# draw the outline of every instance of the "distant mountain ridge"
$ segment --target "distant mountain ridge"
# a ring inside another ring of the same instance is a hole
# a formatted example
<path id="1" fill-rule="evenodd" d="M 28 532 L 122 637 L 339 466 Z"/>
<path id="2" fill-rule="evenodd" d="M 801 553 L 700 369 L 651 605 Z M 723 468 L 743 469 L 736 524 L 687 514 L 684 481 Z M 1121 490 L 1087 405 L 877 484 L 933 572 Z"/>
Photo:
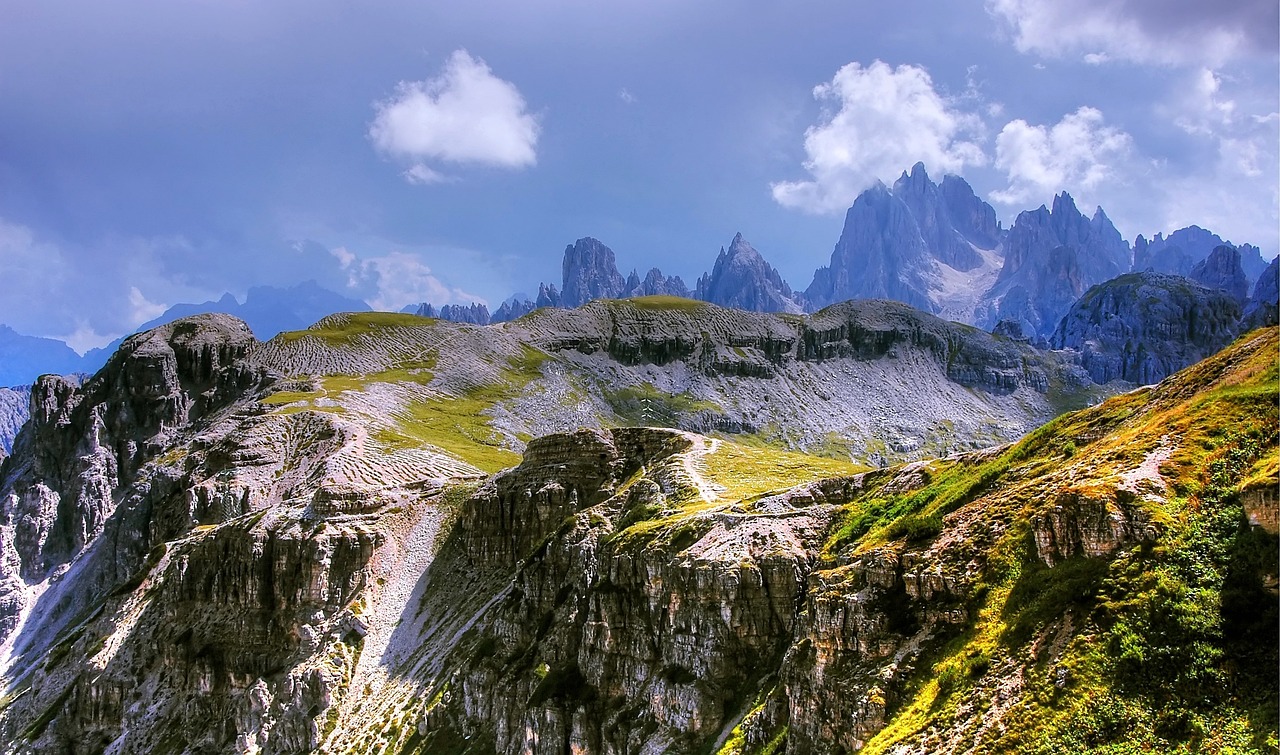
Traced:
<path id="1" fill-rule="evenodd" d="M 1232 244 L 1195 224 L 1149 240 L 1140 234 L 1130 247 L 1100 206 L 1087 217 L 1065 191 L 1055 196 L 1050 206 L 1022 212 L 1008 228 L 1001 225 L 992 206 L 980 198 L 962 177 L 947 174 L 936 184 L 919 162 L 888 187 L 880 181 L 860 194 L 851 205 L 827 265 L 818 268 L 804 291 L 793 288 L 759 250 L 738 233 L 691 289 L 680 276 L 668 276 L 654 266 L 642 278 L 636 269 L 623 276 L 613 250 L 595 237 L 585 236 L 564 248 L 559 282 L 539 284 L 536 296 L 512 295 L 493 311 L 483 302 L 438 304 L 424 301 L 404 307 L 403 312 L 480 325 L 512 321 L 543 307 L 575 308 L 595 299 L 623 299 L 657 295 L 696 299 L 726 307 L 762 312 L 812 312 L 848 299 L 885 298 L 903 302 L 940 317 L 990 330 L 999 324 L 1045 346 L 1069 308 L 1091 287 L 1129 272 L 1151 271 L 1190 277 L 1212 287 L 1226 290 L 1251 313 L 1249 294 L 1264 277 L 1267 266 L 1257 246 Z M 138 328 L 143 330 L 196 313 L 219 312 L 243 318 L 260 338 L 303 328 L 335 312 L 370 310 L 365 302 L 333 293 L 310 281 L 291 287 L 254 287 L 242 303 L 231 294 L 200 304 L 178 304 Z M 41 373 L 94 372 L 121 341 L 80 356 L 60 341 L 23 336 L 0 324 L 0 385 L 28 383 Z"/>

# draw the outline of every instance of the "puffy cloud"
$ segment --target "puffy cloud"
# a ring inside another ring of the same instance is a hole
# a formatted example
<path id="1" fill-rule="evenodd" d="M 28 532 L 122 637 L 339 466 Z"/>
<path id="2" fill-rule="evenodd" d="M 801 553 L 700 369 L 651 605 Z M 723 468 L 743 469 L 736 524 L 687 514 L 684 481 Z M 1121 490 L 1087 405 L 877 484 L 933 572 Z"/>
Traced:
<path id="1" fill-rule="evenodd" d="M 376 105 L 376 115 L 367 133 L 377 151 L 387 156 L 411 164 L 404 174 L 407 181 L 420 184 L 440 182 L 444 177 L 425 163 L 431 161 L 459 164 L 474 164 L 512 169 L 535 165 L 539 125 L 536 118 L 527 112 L 525 100 L 515 85 L 496 76 L 483 60 L 473 57 L 464 50 L 457 50 L 449 58 L 441 75 L 426 81 L 400 82 L 393 97 Z"/>
<path id="2" fill-rule="evenodd" d="M 348 274 L 348 289 L 359 292 L 375 310 L 397 311 L 408 305 L 429 302 L 436 305 L 481 303 L 487 304 L 486 300 L 443 282 L 418 256 L 396 250 L 385 255 L 362 259 L 344 247 L 338 247 L 331 252 Z"/>
<path id="3" fill-rule="evenodd" d="M 137 286 L 130 286 L 128 300 L 130 307 L 129 319 L 136 323 L 141 323 L 154 319 L 163 313 L 167 308 L 166 304 L 153 302 L 147 299 Z"/>
<path id="4" fill-rule="evenodd" d="M 1123 131 L 1105 125 L 1102 113 L 1095 108 L 1082 107 L 1051 126 L 1031 125 L 1021 118 L 1007 123 L 996 139 L 996 167 L 1007 174 L 1008 187 L 991 193 L 992 198 L 1001 203 L 1016 204 L 1048 196 L 1063 189 L 1076 192 L 1093 190 L 1115 174 L 1118 165 L 1128 160 L 1132 150 L 1132 138 Z"/>
<path id="5" fill-rule="evenodd" d="M 1114 59 L 1171 65 L 1194 64 L 1218 65 L 1230 59 L 1252 55 L 1274 55 L 1277 48 L 1280 19 L 1274 0 L 1077 0 L 1068 4 L 1053 0 L 987 0 L 988 12 L 1010 24 L 1017 49 L 1053 57 L 1083 56 L 1085 61 L 1096 65 Z"/>
<path id="6" fill-rule="evenodd" d="M 814 88 L 813 96 L 827 107 L 820 120 L 805 131 L 806 168 L 813 180 L 776 182 L 772 186 L 773 198 L 784 206 L 815 213 L 838 212 L 848 207 L 858 193 L 879 179 L 890 180 L 917 161 L 922 161 L 932 170 L 942 172 L 960 171 L 964 166 L 985 164 L 986 158 L 980 146 L 964 137 L 980 134 L 983 125 L 976 116 L 959 110 L 954 103 L 937 92 L 926 69 L 910 65 L 892 67 L 878 60 L 865 67 L 854 61 L 840 69 L 830 81 Z"/>

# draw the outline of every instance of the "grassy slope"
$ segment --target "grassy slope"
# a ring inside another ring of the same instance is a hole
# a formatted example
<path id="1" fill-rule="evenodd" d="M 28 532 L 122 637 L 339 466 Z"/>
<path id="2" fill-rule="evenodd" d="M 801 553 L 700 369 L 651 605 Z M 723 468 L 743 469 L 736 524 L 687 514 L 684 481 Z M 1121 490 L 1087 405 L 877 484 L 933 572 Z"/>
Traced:
<path id="1" fill-rule="evenodd" d="M 909 700 L 892 713 L 888 727 L 865 748 L 868 753 L 887 752 L 896 744 L 926 742 L 929 727 L 964 733 L 980 751 L 1058 753 L 1199 752 L 1275 752 L 1277 723 L 1277 610 L 1275 594 L 1263 587 L 1263 577 L 1277 573 L 1277 539 L 1247 525 L 1238 495 L 1246 485 L 1278 485 L 1277 330 L 1273 328 L 1243 337 L 1234 347 L 1153 387 L 1116 397 L 1095 408 L 1060 417 L 1002 452 L 962 464 L 934 463 L 929 486 L 906 495 L 884 495 L 873 488 L 849 508 L 825 547 L 831 561 L 895 541 L 926 542 L 951 525 L 947 512 L 1009 521 L 1005 536 L 992 547 L 972 594 L 972 623 L 927 664 Z M 1143 508 L 1162 533 L 1154 543 L 1124 547 L 1110 558 L 1074 558 L 1049 569 L 1036 555 L 1029 521 L 1049 507 L 1063 491 L 1128 501 Z M 1123 475 L 1162 447 L 1169 456 L 1159 467 L 1169 489 L 1139 489 L 1140 497 L 1116 491 Z M 982 734 L 973 712 L 1000 706 L 995 692 L 1002 678 L 1022 674 L 1023 689 L 997 726 Z"/>

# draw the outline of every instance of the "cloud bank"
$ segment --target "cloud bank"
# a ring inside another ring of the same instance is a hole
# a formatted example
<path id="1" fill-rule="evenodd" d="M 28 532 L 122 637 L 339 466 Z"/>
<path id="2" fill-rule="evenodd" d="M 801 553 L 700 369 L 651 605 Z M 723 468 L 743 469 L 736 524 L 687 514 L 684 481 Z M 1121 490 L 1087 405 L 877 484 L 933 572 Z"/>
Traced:
<path id="1" fill-rule="evenodd" d="M 1093 190 L 1116 173 L 1117 165 L 1128 160 L 1132 147 L 1132 139 L 1127 133 L 1106 125 L 1102 113 L 1093 107 L 1081 107 L 1052 126 L 1032 125 L 1020 118 L 1005 125 L 996 139 L 996 167 L 1006 174 L 1008 188 L 992 192 L 991 197 L 1002 204 L 1019 204 L 1064 190 L 1076 193 Z"/>
<path id="2" fill-rule="evenodd" d="M 1084 61 L 1095 64 L 1116 60 L 1167 65 L 1219 65 L 1231 59 L 1257 55 L 1276 55 L 1280 17 L 1277 4 L 1271 0 L 1082 0 L 1066 3 L 1055 0 L 988 0 L 987 11 L 1009 25 L 1018 51 L 1054 57 L 1081 56 Z"/>

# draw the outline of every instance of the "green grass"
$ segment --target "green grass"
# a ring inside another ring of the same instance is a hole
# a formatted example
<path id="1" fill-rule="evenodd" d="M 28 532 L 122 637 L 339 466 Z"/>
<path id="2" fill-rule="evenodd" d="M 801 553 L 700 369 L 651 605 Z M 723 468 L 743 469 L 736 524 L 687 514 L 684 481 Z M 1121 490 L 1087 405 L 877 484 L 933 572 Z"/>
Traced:
<path id="1" fill-rule="evenodd" d="M 814 456 L 763 446 L 748 446 L 721 440 L 715 452 L 704 456 L 702 472 L 708 481 L 724 488 L 719 497 L 727 501 L 739 501 L 757 498 L 769 492 L 785 490 L 800 484 L 828 478 L 851 476 L 869 469 L 846 460 Z"/>
<path id="2" fill-rule="evenodd" d="M 638 309 L 649 310 L 670 310 L 691 312 L 701 310 L 711 306 L 706 302 L 668 295 L 654 295 L 621 300 L 615 300 Z"/>
<path id="3" fill-rule="evenodd" d="M 690 393 L 670 394 L 661 392 L 648 382 L 635 386 L 625 386 L 616 390 L 602 389 L 603 397 L 616 414 L 627 424 L 637 426 L 677 427 L 680 417 L 701 412 L 721 413 L 720 407 L 715 403 L 695 398 Z"/>
<path id="4" fill-rule="evenodd" d="M 409 314 L 384 312 L 362 312 L 327 316 L 319 323 L 305 330 L 284 332 L 275 337 L 284 343 L 291 343 L 307 337 L 321 339 L 332 345 L 340 345 L 349 343 L 358 337 L 375 333 L 382 329 L 397 327 L 429 327 L 438 321 Z"/>
<path id="5" fill-rule="evenodd" d="M 1006 517 L 1012 522 L 1001 539 L 987 548 L 986 564 L 968 596 L 972 620 L 957 637 L 921 656 L 922 673 L 907 686 L 905 703 L 862 752 L 883 753 L 933 727 L 951 727 L 963 704 L 995 706 L 996 686 L 989 670 L 1024 675 L 1023 691 L 976 749 L 996 753 L 1253 753 L 1276 752 L 1279 726 L 1275 669 L 1280 663 L 1280 608 L 1263 580 L 1277 571 L 1278 538 L 1246 524 L 1238 492 L 1255 483 L 1275 486 L 1280 425 L 1277 416 L 1277 329 L 1244 338 L 1218 357 L 1184 371 L 1157 388 L 1119 396 L 1091 409 L 1063 416 L 981 466 L 937 469 L 924 489 L 904 496 L 884 496 L 874 490 L 851 507 L 831 538 L 842 548 L 864 549 L 897 537 L 910 541 L 915 531 L 930 537 L 933 514 L 977 501 L 985 517 Z M 1124 499 L 1161 524 L 1156 542 L 1132 542 L 1109 557 L 1076 556 L 1049 567 L 1038 557 L 1029 522 L 1035 513 L 1054 505 L 1065 486 L 1104 500 L 1118 500 L 1118 474 L 1139 464 L 1167 436 L 1177 446 L 1160 471 L 1172 484 L 1167 500 Z"/>

